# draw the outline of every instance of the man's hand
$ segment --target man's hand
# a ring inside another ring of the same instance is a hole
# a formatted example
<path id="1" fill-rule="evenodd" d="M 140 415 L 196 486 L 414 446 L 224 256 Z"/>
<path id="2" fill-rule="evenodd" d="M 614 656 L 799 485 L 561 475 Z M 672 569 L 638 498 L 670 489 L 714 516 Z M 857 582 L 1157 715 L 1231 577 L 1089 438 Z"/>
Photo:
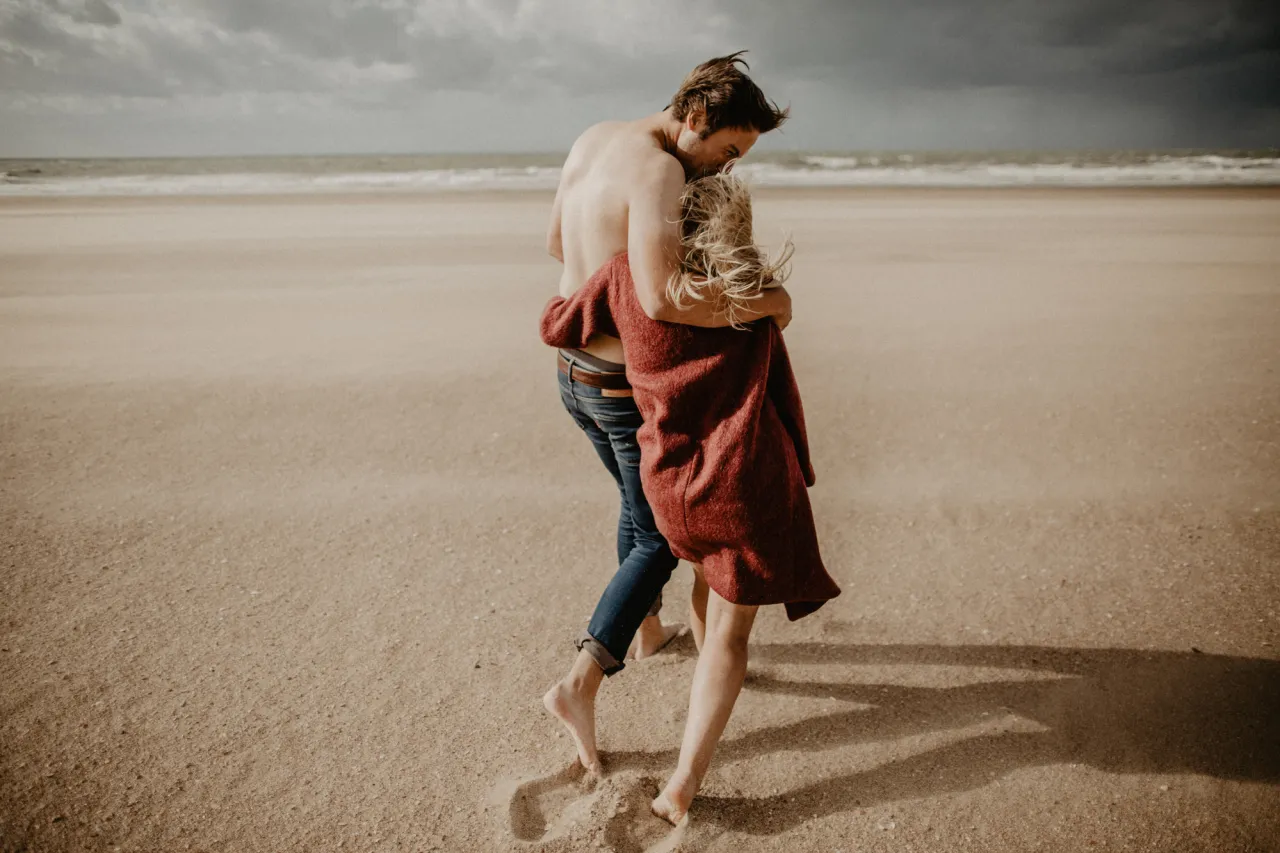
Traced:
<path id="1" fill-rule="evenodd" d="M 773 298 L 777 303 L 774 311 L 771 316 L 780 330 L 785 330 L 792 320 L 792 306 L 791 297 L 784 287 L 780 286 L 766 292 L 765 298 Z"/>
<path id="2" fill-rule="evenodd" d="M 791 299 L 789 293 L 782 287 L 766 289 L 761 296 L 750 301 L 746 307 L 735 312 L 738 323 L 747 324 L 766 319 L 773 319 L 784 330 L 791 320 Z M 668 303 L 653 319 L 662 321 L 706 328 L 723 328 L 731 325 L 729 315 L 717 309 L 711 301 L 693 301 L 683 309 L 678 309 Z"/>

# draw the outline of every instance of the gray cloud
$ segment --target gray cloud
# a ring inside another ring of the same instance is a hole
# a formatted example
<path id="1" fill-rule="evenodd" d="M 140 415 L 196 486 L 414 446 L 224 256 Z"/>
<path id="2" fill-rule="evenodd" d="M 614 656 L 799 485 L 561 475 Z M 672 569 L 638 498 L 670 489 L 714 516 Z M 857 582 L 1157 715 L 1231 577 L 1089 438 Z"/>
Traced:
<path id="1" fill-rule="evenodd" d="M 85 4 L 84 18 L 85 22 L 108 26 L 114 26 L 122 23 L 118 12 L 104 0 L 90 0 Z"/>
<path id="2" fill-rule="evenodd" d="M 333 4 L 321 5 L 305 0 L 211 0 L 198 4 L 205 18 L 232 34 L 260 33 L 268 35 L 284 48 L 309 57 L 333 59 L 348 58 L 361 65 L 376 61 L 405 62 L 411 54 L 407 29 L 414 19 L 414 10 L 407 5 L 355 4 L 339 6 Z"/>
<path id="3" fill-rule="evenodd" d="M 121 19 L 117 11 L 108 3 L 103 0 L 45 0 L 45 5 L 60 12 L 75 22 L 108 26 L 114 26 L 121 23 Z"/>
<path id="4" fill-rule="evenodd" d="M 510 148 L 535 139 L 563 147 L 583 123 L 661 107 L 689 67 L 709 56 L 748 46 L 754 74 L 772 97 L 798 107 L 785 133 L 788 144 L 813 147 L 1031 145 L 1276 145 L 1280 98 L 1280 6 L 1271 0 L 984 0 L 959 5 L 948 0 L 714 0 L 600 4 L 594 0 L 355 0 L 345 3 L 292 0 L 0 0 L 0 128 L 27 121 L 22 134 L 0 129 L 0 154 L 15 141 L 38 144 L 41 126 L 65 128 L 80 116 L 89 145 L 97 137 L 127 148 L 128 124 L 146 125 L 181 148 L 211 137 L 195 130 L 215 121 L 232 125 L 243 151 L 298 140 L 339 139 L 356 147 L 441 145 L 456 137 L 477 148 Z M 363 121 L 383 134 L 364 141 L 349 125 Z M 502 117 L 519 116 L 522 126 L 514 129 Z"/>

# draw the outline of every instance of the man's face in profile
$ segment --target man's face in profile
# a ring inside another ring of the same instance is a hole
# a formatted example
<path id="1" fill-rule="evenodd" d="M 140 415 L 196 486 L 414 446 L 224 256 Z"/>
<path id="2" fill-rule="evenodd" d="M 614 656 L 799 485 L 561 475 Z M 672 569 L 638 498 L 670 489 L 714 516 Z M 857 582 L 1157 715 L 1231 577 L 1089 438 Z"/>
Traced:
<path id="1" fill-rule="evenodd" d="M 677 144 L 678 156 L 684 166 L 687 180 L 692 180 L 722 171 L 733 161 L 745 156 L 759 138 L 759 132 L 752 129 L 732 128 L 723 128 L 703 137 L 705 125 L 700 114 L 694 113 L 686 122 Z"/>

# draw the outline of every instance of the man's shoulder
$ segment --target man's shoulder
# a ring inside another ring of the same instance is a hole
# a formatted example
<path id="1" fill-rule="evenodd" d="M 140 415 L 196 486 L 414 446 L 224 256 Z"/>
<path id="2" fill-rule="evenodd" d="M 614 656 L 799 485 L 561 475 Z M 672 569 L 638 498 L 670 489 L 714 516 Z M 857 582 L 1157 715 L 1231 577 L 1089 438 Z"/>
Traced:
<path id="1" fill-rule="evenodd" d="M 646 176 L 655 186 L 668 187 L 675 185 L 683 187 L 686 179 L 683 165 L 674 156 L 656 147 L 651 149 L 641 163 Z"/>
<path id="2" fill-rule="evenodd" d="M 662 182 L 668 177 L 678 175 L 683 181 L 683 170 L 678 160 L 660 147 L 649 132 L 636 121 L 603 121 L 588 127 L 576 140 L 571 155 L 576 159 L 593 161 L 606 165 L 613 176 Z"/>
<path id="3" fill-rule="evenodd" d="M 625 134 L 628 121 L 607 120 L 591 125 L 579 134 L 572 147 L 572 151 L 590 151 L 597 150 L 611 143 Z"/>

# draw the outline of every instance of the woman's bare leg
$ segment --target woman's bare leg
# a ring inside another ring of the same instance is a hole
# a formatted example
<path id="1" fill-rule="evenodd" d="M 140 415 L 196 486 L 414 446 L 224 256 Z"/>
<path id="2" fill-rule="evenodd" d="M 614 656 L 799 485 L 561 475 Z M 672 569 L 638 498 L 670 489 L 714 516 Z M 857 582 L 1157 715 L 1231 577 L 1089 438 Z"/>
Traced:
<path id="1" fill-rule="evenodd" d="M 705 643 L 696 666 L 690 698 L 689 713 L 677 769 L 662 792 L 650 805 L 654 814 L 676 825 L 687 812 L 710 764 L 713 754 L 727 724 L 744 681 L 747 667 L 749 637 L 758 607 L 732 604 L 710 590 L 708 604 Z"/>
<path id="2" fill-rule="evenodd" d="M 707 613 L 708 587 L 700 565 L 693 564 L 694 580 L 691 592 L 691 600 L 690 615 L 691 629 L 697 650 L 701 652 L 705 639 Z"/>

